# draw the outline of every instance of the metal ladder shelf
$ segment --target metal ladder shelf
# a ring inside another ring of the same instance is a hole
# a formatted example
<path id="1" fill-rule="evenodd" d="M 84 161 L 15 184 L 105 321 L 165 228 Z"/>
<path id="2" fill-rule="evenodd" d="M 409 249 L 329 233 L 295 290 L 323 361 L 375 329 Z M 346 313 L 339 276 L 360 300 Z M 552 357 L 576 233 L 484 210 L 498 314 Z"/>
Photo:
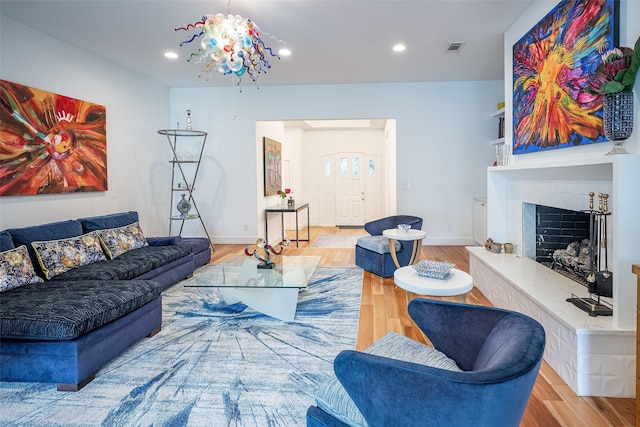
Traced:
<path id="1" fill-rule="evenodd" d="M 194 197 L 195 185 L 201 162 L 207 137 L 207 133 L 202 131 L 193 130 L 171 129 L 158 130 L 158 133 L 167 137 L 173 156 L 170 162 L 172 165 L 171 188 L 171 197 L 169 219 L 169 235 L 172 234 L 173 226 L 176 221 L 180 223 L 178 235 L 182 236 L 185 221 L 190 220 L 198 219 L 200 222 L 214 252 L 215 248 L 213 244 L 198 208 Z M 175 208 L 174 204 L 176 192 L 188 193 L 188 201 L 192 206 L 196 213 L 183 216 L 175 213 Z M 183 152 L 179 150 L 179 141 L 185 143 L 189 141 L 187 147 L 196 149 L 197 153 L 197 157 L 192 157 L 190 152 Z M 186 166 L 191 164 L 195 166 L 195 170 L 191 171 L 192 167 Z M 176 177 L 182 181 L 176 185 Z"/>

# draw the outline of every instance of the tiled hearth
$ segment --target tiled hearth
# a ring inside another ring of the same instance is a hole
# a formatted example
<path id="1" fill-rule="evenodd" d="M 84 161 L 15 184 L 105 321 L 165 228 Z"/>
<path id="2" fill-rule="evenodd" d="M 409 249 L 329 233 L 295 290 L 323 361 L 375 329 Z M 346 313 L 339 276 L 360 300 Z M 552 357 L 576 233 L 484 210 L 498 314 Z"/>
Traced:
<path id="1" fill-rule="evenodd" d="M 539 321 L 544 327 L 547 339 L 544 359 L 572 389 L 577 395 L 588 396 L 633 397 L 635 392 L 635 330 L 625 330 L 614 326 L 612 317 L 591 317 L 565 300 L 573 293 L 586 297 L 585 287 L 530 259 L 507 254 L 495 254 L 482 247 L 469 247 L 470 259 L 470 272 L 474 280 L 474 285 L 496 306 L 521 312 Z"/>

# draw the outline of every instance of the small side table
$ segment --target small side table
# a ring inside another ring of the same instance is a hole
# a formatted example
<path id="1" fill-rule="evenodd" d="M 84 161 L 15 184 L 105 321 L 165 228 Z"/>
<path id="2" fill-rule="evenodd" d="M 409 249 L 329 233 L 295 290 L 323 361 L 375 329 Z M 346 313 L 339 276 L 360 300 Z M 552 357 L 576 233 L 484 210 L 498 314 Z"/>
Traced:
<path id="1" fill-rule="evenodd" d="M 466 300 L 466 294 L 473 289 L 473 278 L 468 273 L 454 268 L 445 279 L 428 278 L 419 276 L 413 267 L 407 266 L 398 269 L 394 273 L 394 280 L 395 284 L 406 291 L 419 295 L 445 297 L 458 296 L 458 301 L 464 303 Z"/>
<path id="2" fill-rule="evenodd" d="M 396 240 L 407 241 L 413 241 L 412 253 L 408 265 L 414 265 L 420 256 L 420 250 L 422 245 L 422 241 L 426 236 L 426 232 L 422 231 L 423 230 L 411 229 L 404 231 L 396 228 L 394 229 L 388 229 L 383 231 L 383 236 L 389 239 L 390 254 L 397 268 L 401 267 L 397 258 L 394 241 Z"/>

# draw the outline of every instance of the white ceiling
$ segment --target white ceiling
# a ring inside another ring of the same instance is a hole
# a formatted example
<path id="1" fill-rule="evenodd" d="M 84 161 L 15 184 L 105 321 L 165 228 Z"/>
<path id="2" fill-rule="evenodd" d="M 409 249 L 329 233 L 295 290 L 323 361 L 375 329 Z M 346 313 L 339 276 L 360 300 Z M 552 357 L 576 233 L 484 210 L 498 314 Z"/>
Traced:
<path id="1" fill-rule="evenodd" d="M 173 29 L 197 21 L 205 14 L 226 13 L 238 14 L 253 20 L 258 26 L 266 45 L 276 50 L 284 45 L 276 40 L 284 40 L 293 55 L 270 61 L 273 68 L 259 78 L 258 85 L 288 85 L 488 80 L 503 80 L 503 33 L 529 5 L 532 0 L 452 0 L 446 1 L 424 0 L 403 1 L 385 0 L 231 0 L 227 1 L 153 0 L 81 0 L 69 1 L 47 0 L 0 0 L 0 13 L 23 24 L 147 76 L 170 87 L 223 86 L 232 84 L 232 77 L 215 74 L 209 81 L 199 77 L 204 64 L 187 63 L 186 59 L 200 44 L 194 43 L 178 46 L 192 34 Z M 466 42 L 460 53 L 445 53 L 449 42 Z M 167 50 L 176 51 L 181 57 L 171 62 L 162 55 Z M 403 42 L 408 48 L 402 53 L 392 52 L 392 45 Z M 254 83 L 245 75 L 242 85 L 249 86 Z"/>

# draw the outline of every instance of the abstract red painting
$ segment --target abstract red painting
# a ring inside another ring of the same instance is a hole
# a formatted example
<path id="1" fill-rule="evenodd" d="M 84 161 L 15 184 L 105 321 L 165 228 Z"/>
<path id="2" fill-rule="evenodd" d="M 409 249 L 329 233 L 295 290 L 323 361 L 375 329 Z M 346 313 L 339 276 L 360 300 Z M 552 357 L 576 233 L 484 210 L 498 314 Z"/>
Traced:
<path id="1" fill-rule="evenodd" d="M 107 191 L 106 110 L 104 106 L 0 79 L 0 196 L 99 191 Z"/>

